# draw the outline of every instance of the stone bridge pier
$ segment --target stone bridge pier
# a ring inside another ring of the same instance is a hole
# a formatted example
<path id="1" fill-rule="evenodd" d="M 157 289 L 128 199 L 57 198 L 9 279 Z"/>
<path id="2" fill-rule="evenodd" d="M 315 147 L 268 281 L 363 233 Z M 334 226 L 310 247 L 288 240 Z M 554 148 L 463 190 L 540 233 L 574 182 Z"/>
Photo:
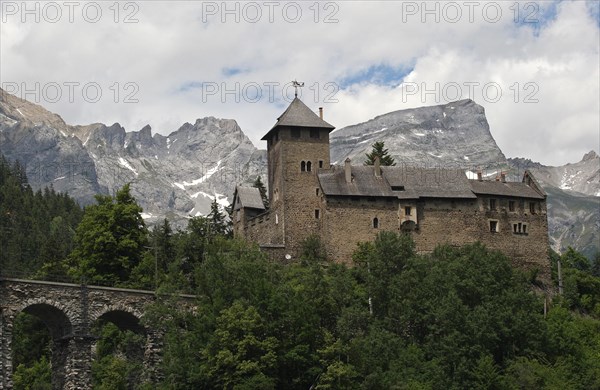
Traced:
<path id="1" fill-rule="evenodd" d="M 12 349 L 14 320 L 19 313 L 23 312 L 37 317 L 48 327 L 52 342 L 51 364 L 52 368 L 52 389 L 91 389 L 91 369 L 96 338 L 91 333 L 91 327 L 98 321 L 110 321 L 123 330 L 130 330 L 147 337 L 143 353 L 144 368 L 142 380 L 152 383 L 161 378 L 158 369 L 161 359 L 162 336 L 160 331 L 145 328 L 140 322 L 146 306 L 155 301 L 155 292 L 49 282 L 0 278 L 0 390 L 13 389 L 13 354 Z"/>

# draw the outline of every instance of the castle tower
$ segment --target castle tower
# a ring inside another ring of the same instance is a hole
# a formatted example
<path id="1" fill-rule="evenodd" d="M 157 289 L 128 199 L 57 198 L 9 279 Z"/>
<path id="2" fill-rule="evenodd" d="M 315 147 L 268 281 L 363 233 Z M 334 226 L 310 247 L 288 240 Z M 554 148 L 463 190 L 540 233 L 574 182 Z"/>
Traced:
<path id="1" fill-rule="evenodd" d="M 306 106 L 303 102 L 296 97 L 285 111 L 278 119 L 276 125 L 261 139 L 267 141 L 268 175 L 268 185 L 271 213 L 277 224 L 282 224 L 285 249 L 293 256 L 304 239 L 311 234 L 319 234 L 323 212 L 321 208 L 321 196 L 317 173 L 319 169 L 328 169 L 330 165 L 329 134 L 334 128 Z"/>

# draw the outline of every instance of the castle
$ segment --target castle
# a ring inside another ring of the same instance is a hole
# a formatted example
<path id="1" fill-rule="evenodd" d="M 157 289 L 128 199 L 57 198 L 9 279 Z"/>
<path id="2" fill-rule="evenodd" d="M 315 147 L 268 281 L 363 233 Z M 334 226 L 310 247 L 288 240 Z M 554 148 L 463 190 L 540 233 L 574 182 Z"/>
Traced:
<path id="1" fill-rule="evenodd" d="M 267 141 L 269 208 L 265 207 L 258 189 L 253 187 L 237 186 L 233 198 L 233 216 L 234 235 L 259 244 L 262 249 L 271 252 L 276 259 L 289 260 L 296 258 L 303 240 L 313 234 L 320 236 L 329 257 L 337 262 L 350 262 L 358 242 L 373 240 L 379 231 L 407 232 L 412 235 L 417 251 L 423 253 L 430 252 L 439 244 L 462 245 L 478 241 L 484 243 L 488 248 L 500 250 L 511 258 L 514 266 L 527 270 L 538 269 L 543 279 L 549 279 L 548 238 L 546 194 L 527 170 L 521 182 L 508 182 L 503 173 L 494 180 L 484 180 L 480 172 L 477 179 L 468 179 L 463 170 L 421 168 L 401 166 L 380 166 L 378 159 L 373 166 L 353 165 L 347 158 L 343 166 L 330 165 L 329 133 L 335 128 L 313 111 L 296 97 L 262 139 Z"/>

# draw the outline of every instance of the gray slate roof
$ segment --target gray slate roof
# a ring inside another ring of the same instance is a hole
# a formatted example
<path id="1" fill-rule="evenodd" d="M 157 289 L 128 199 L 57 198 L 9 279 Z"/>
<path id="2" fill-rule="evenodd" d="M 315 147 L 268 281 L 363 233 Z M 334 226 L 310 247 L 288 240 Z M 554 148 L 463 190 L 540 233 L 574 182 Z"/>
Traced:
<path id="1" fill-rule="evenodd" d="M 475 194 L 490 195 L 495 195 L 536 199 L 545 199 L 542 195 L 524 183 L 520 182 L 485 181 L 470 180 L 472 190 Z"/>
<path id="2" fill-rule="evenodd" d="M 335 166 L 331 169 L 319 172 L 318 177 L 323 191 L 326 195 L 347 196 L 362 196 L 393 197 L 397 196 L 392 191 L 389 183 L 383 176 L 376 177 L 372 166 L 353 166 L 352 171 L 353 179 L 351 183 L 346 183 L 345 176 L 345 171 L 343 166 Z"/>
<path id="3" fill-rule="evenodd" d="M 266 140 L 269 138 L 269 134 L 278 126 L 292 126 L 301 127 L 324 128 L 332 130 L 336 128 L 322 119 L 299 99 L 296 97 L 290 104 L 280 117 L 278 118 L 276 123 L 273 127 L 261 140 Z"/>
<path id="4" fill-rule="evenodd" d="M 397 167 L 381 166 L 382 174 L 379 178 L 374 175 L 374 166 L 352 166 L 352 173 L 353 179 L 352 183 L 346 183 L 344 166 L 337 166 L 327 171 L 320 171 L 318 175 L 321 186 L 326 195 L 335 196 L 357 196 L 394 197 L 402 199 L 416 199 L 424 197 L 451 198 L 477 198 L 470 189 L 469 182 L 464 172 L 451 170 Z"/>
<path id="5" fill-rule="evenodd" d="M 383 166 L 382 170 L 384 174 L 391 186 L 404 186 L 405 191 L 398 193 L 398 197 L 402 199 L 429 198 L 476 198 L 472 191 L 464 171 L 452 169 L 434 168 L 421 168 L 404 166 L 396 167 Z"/>
<path id="6" fill-rule="evenodd" d="M 536 199 L 544 199 L 544 196 L 523 182 L 480 181 L 468 179 L 463 170 L 432 168 L 401 167 L 381 166 L 382 174 L 379 178 L 374 175 L 374 166 L 351 166 L 353 181 L 346 184 L 344 166 L 335 166 L 330 169 L 319 171 L 318 176 L 324 194 L 330 196 L 396 197 L 402 199 L 437 198 L 468 199 L 475 199 L 478 194 L 516 197 Z"/>
<path id="7" fill-rule="evenodd" d="M 234 202 L 239 196 L 240 206 L 244 208 L 250 208 L 254 209 L 265 210 L 261 195 L 258 189 L 254 187 L 237 186 L 235 192 L 237 196 L 234 196 Z"/>

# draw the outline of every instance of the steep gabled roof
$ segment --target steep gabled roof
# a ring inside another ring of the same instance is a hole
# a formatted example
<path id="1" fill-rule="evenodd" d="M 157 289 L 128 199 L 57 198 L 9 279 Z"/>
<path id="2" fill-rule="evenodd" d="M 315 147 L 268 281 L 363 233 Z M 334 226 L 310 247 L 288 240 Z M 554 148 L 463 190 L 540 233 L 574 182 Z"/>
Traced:
<path id="1" fill-rule="evenodd" d="M 543 189 L 539 184 L 533 175 L 530 170 L 525 170 L 522 180 L 522 182 L 529 186 L 530 187 L 538 193 L 545 198 L 547 195 L 545 191 Z"/>
<path id="2" fill-rule="evenodd" d="M 238 209 L 238 200 L 239 202 L 239 208 L 249 208 L 261 210 L 265 210 L 264 204 L 258 188 L 253 187 L 237 186 L 234 193 L 234 209 Z"/>
<path id="3" fill-rule="evenodd" d="M 331 131 L 336 128 L 322 119 L 299 99 L 295 97 L 288 107 L 278 119 L 276 123 L 270 131 L 262 137 L 262 140 L 266 140 L 270 137 L 270 133 L 278 126 L 292 126 L 299 127 L 322 128 L 328 129 Z"/>

